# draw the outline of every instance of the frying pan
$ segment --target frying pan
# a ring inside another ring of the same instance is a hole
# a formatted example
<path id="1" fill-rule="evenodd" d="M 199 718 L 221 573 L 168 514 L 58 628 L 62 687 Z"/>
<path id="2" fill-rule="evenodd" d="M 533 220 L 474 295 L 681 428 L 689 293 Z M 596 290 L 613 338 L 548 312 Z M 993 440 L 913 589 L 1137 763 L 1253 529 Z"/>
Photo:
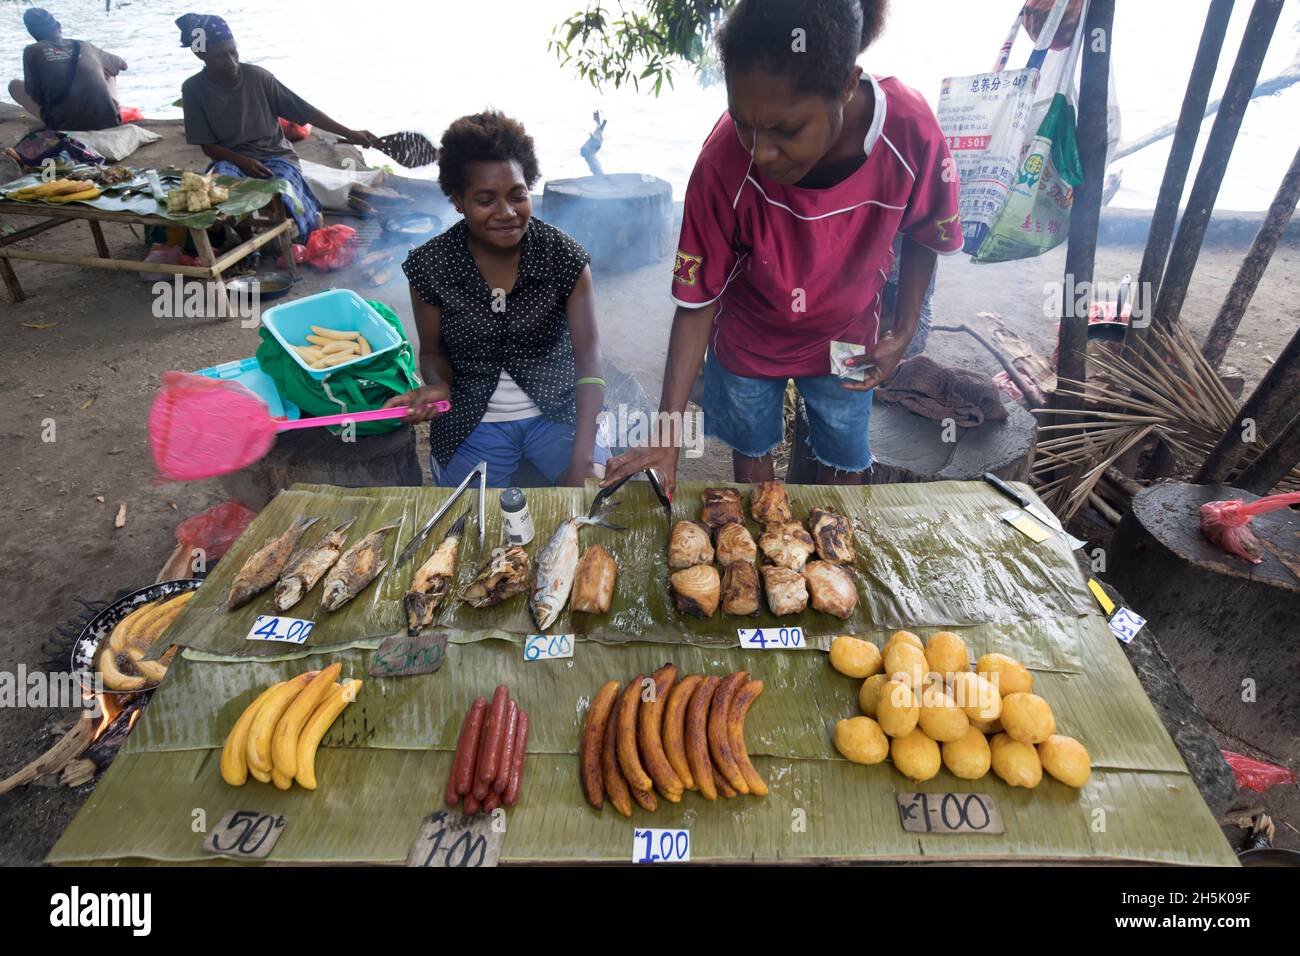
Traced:
<path id="1" fill-rule="evenodd" d="M 74 642 L 71 657 L 71 669 L 87 692 L 95 692 L 95 654 L 101 642 L 109 636 L 116 624 L 132 612 L 149 603 L 197 589 L 203 583 L 200 577 L 161 582 L 140 589 L 111 604 L 92 619 Z M 142 688 L 132 691 L 117 691 L 104 687 L 101 693 L 121 696 L 134 694 L 155 688 L 157 684 L 147 684 Z"/>

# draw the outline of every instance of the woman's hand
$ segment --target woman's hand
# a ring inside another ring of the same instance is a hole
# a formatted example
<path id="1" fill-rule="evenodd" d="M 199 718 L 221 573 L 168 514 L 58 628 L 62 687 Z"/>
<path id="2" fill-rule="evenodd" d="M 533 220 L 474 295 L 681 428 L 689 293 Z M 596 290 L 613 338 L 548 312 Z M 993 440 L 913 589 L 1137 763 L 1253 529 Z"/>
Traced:
<path id="1" fill-rule="evenodd" d="M 581 461 L 572 461 L 567 469 L 559 478 L 556 483 L 556 487 L 584 487 L 587 480 L 596 477 L 594 461 L 589 457 Z"/>
<path id="2" fill-rule="evenodd" d="M 247 176 L 254 178 L 265 179 L 274 178 L 274 173 L 270 168 L 260 161 L 254 158 L 242 155 L 237 163 Z"/>
<path id="3" fill-rule="evenodd" d="M 663 490 L 670 499 L 675 491 L 677 469 L 680 450 L 673 447 L 643 447 L 633 449 L 622 455 L 612 459 L 607 463 L 605 479 L 601 482 L 602 487 L 607 487 L 621 478 L 638 473 L 648 468 L 653 468 L 659 473 Z"/>
<path id="4" fill-rule="evenodd" d="M 846 381 L 841 383 L 845 389 L 860 391 L 868 391 L 890 380 L 896 371 L 910 342 L 887 331 L 864 355 L 851 357 L 845 361 L 845 365 L 852 368 L 866 368 L 866 379 L 862 382 Z"/>
<path id="5" fill-rule="evenodd" d="M 351 144 L 367 147 L 376 148 L 378 138 L 372 133 L 367 130 L 350 130 L 345 138 Z"/>
<path id="6" fill-rule="evenodd" d="M 422 387 L 395 397 L 384 404 L 384 408 L 409 406 L 412 411 L 402 420 L 409 423 L 416 423 L 428 421 L 442 413 L 433 410 L 433 402 L 450 400 L 450 388 L 445 384 L 440 383 Z"/>

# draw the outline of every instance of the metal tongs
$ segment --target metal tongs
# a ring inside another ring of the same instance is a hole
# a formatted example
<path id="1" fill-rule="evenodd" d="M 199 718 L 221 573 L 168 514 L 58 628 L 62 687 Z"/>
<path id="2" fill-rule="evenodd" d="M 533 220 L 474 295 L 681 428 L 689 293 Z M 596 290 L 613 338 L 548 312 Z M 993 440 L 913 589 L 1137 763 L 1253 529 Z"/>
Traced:
<path id="1" fill-rule="evenodd" d="M 460 495 L 464 492 L 476 475 L 478 476 L 478 510 L 477 514 L 478 546 L 476 558 L 481 555 L 485 539 L 485 524 L 484 520 L 487 471 L 487 461 L 480 461 L 444 503 L 439 506 L 431 518 L 417 531 L 397 558 L 394 567 L 399 567 L 416 553 L 438 522 L 452 507 Z"/>
<path id="2" fill-rule="evenodd" d="M 642 472 L 637 472 L 626 476 L 607 488 L 602 489 L 594 499 L 588 513 L 588 518 L 594 518 L 608 500 L 627 482 Z M 652 467 L 644 470 L 671 524 L 672 512 L 670 496 L 666 494 L 656 471 Z"/>

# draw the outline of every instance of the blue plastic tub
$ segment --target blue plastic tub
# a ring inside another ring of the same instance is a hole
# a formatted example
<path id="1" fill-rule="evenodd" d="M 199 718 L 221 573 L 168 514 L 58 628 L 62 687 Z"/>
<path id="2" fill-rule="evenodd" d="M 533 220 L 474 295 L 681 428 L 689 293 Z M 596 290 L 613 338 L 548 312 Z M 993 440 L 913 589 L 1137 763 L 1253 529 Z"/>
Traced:
<path id="1" fill-rule="evenodd" d="M 399 348 L 403 340 L 394 328 L 386 321 L 355 291 L 344 289 L 335 289 L 275 306 L 262 312 L 261 321 L 292 358 L 313 378 L 323 380 L 339 370 Z M 309 344 L 306 338 L 314 325 L 338 331 L 356 331 L 365 337 L 372 349 L 372 353 L 326 369 L 312 369 L 292 347 Z"/>
<path id="2" fill-rule="evenodd" d="M 216 379 L 236 381 L 247 388 L 266 404 L 272 417 L 296 420 L 301 417 L 301 410 L 293 403 L 284 398 L 279 392 L 274 380 L 262 371 L 256 359 L 251 357 L 225 363 L 198 371 L 193 374 Z"/>

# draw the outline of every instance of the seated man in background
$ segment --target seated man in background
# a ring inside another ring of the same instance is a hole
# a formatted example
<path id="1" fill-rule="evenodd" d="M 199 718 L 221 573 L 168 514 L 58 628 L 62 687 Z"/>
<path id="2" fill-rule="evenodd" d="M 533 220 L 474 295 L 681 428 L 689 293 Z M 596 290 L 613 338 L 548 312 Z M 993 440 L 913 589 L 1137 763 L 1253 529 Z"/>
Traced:
<path id="1" fill-rule="evenodd" d="M 116 98 L 116 76 L 127 69 L 127 63 L 119 57 L 101 50 L 87 42 L 62 38 L 60 23 L 43 8 L 28 8 L 23 17 L 26 28 L 36 42 L 27 46 L 23 53 L 24 80 L 12 80 L 8 90 L 15 101 L 50 129 L 84 131 L 113 128 L 121 124 L 120 108 Z"/>
<path id="2" fill-rule="evenodd" d="M 258 178 L 279 178 L 288 181 L 291 191 L 285 203 L 302 239 L 321 224 L 321 205 L 302 176 L 298 158 L 285 136 L 278 118 L 327 130 L 356 145 L 373 146 L 375 137 L 367 131 L 352 130 L 333 120 L 281 84 L 270 72 L 258 66 L 240 63 L 236 42 L 226 22 L 218 16 L 185 14 L 175 21 L 181 32 L 181 45 L 190 48 L 203 63 L 205 69 L 183 81 L 182 102 L 187 143 L 199 146 L 212 161 L 210 171 L 223 175 Z"/>

